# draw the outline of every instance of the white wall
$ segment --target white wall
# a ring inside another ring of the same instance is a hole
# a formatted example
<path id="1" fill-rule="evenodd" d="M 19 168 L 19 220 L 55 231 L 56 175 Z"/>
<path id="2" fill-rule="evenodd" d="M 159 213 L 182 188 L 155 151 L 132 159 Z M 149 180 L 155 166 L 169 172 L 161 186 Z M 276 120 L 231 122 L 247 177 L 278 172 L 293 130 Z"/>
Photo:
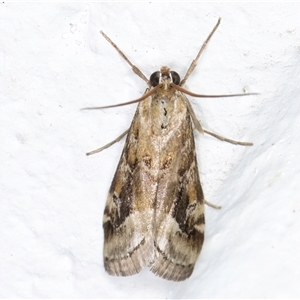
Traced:
<path id="1" fill-rule="evenodd" d="M 5 1 L 0 3 L 0 87 L 0 138 L 1 144 L 0 167 L 0 297 L 40 297 L 143 298 L 300 297 L 300 217 L 300 166 L 299 162 L 300 90 L 299 84 L 300 50 L 300 36 L 299 3 L 280 4 L 270 3 L 129 3 L 10 3 Z M 197 93 L 219 94 L 223 93 L 260 92 L 259 96 L 217 99 L 199 99 L 189 97 L 204 127 L 230 138 L 255 142 L 253 147 L 235 146 L 195 133 L 201 179 L 206 199 L 223 207 L 220 211 L 206 207 L 206 240 L 192 278 L 180 283 L 168 282 L 155 276 L 147 270 L 128 278 L 114 278 L 105 273 L 102 260 L 102 216 L 108 190 L 123 147 L 123 141 L 97 155 L 86 157 L 85 153 L 111 141 L 129 127 L 136 105 L 98 111 L 80 111 L 82 107 L 107 105 L 137 99 L 144 91 L 146 86 L 98 32 L 104 30 L 147 76 L 165 64 L 183 75 L 203 42 L 220 16 L 223 20 L 200 60 L 197 68 L 186 84 L 186 88 Z"/>

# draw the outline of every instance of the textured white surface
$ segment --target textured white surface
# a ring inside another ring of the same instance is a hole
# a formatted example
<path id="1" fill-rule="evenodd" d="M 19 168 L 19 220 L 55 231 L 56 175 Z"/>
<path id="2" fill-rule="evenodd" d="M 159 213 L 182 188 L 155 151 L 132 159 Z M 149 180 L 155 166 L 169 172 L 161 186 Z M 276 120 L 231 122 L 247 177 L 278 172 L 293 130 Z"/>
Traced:
<path id="1" fill-rule="evenodd" d="M 181 3 L 36 3 L 26 4 L 1 2 L 0 9 L 0 77 L 1 83 L 0 138 L 1 142 L 0 199 L 0 297 L 183 298 L 300 297 L 300 167 L 299 160 L 300 88 L 299 84 L 300 56 L 300 24 L 298 3 L 281 4 Z M 254 147 L 244 147 L 223 143 L 208 136 L 195 134 L 201 178 L 207 200 L 223 206 L 221 210 L 206 208 L 206 238 L 203 250 L 191 278 L 181 283 L 169 282 L 156 277 L 148 269 L 135 276 L 124 278 L 109 277 L 104 271 L 102 259 L 102 216 L 107 194 L 124 142 L 118 144 L 97 155 L 86 157 L 85 153 L 109 142 L 129 127 L 136 105 L 100 111 L 79 111 L 82 107 L 107 105 L 136 99 L 142 94 L 146 86 L 98 32 L 103 29 L 147 76 L 165 64 L 183 75 L 204 40 L 217 21 L 222 16 L 222 22 L 186 86 L 191 91 L 201 93 L 239 93 L 246 89 L 250 92 L 260 92 L 260 96 L 222 99 L 191 99 L 195 111 L 206 128 L 230 138 L 254 142 Z"/>

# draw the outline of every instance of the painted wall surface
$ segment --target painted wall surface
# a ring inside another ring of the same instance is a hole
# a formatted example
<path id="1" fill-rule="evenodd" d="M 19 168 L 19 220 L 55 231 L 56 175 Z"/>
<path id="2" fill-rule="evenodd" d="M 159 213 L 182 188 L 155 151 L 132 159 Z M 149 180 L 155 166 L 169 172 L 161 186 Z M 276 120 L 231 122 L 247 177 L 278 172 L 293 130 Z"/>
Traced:
<path id="1" fill-rule="evenodd" d="M 5 1 L 0 3 L 0 99 L 1 103 L 0 116 L 0 297 L 53 298 L 236 298 L 300 297 L 300 155 L 300 34 L 299 3 L 157 3 L 10 3 Z M 212 99 L 189 98 L 204 128 L 233 139 L 254 142 L 252 147 L 235 146 L 195 132 L 200 174 L 206 200 L 223 207 L 220 211 L 206 206 L 206 236 L 203 249 L 191 278 L 181 283 L 170 282 L 157 277 L 146 269 L 137 275 L 125 278 L 111 277 L 104 272 L 102 254 L 103 241 L 102 218 L 107 195 L 123 146 L 123 141 L 96 155 L 88 157 L 84 154 L 111 141 L 130 126 L 136 105 L 93 111 L 81 111 L 82 107 L 110 105 L 136 99 L 142 95 L 146 86 L 98 31 L 103 30 L 148 77 L 164 64 L 183 75 L 220 16 L 223 21 L 206 49 L 185 87 L 194 93 L 218 94 L 258 92 L 258 96 Z"/>

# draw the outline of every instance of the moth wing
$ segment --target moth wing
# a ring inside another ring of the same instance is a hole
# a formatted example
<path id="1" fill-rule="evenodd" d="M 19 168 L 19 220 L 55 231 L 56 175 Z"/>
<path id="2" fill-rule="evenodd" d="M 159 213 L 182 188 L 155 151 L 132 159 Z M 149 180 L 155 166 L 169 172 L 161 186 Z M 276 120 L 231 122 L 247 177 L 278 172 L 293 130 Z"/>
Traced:
<path id="1" fill-rule="evenodd" d="M 155 199 L 157 185 L 157 181 L 154 174 L 150 174 L 149 167 L 149 161 L 151 161 L 151 155 L 157 156 L 156 150 L 151 148 L 150 133 L 145 125 L 147 121 L 148 115 L 142 114 L 141 111 L 149 111 L 148 107 L 144 107 L 151 103 L 151 96 L 139 104 L 131 125 L 119 163 L 110 188 L 104 213 L 103 228 L 104 226 L 104 263 L 106 271 L 111 275 L 124 276 L 132 275 L 137 273 L 143 268 L 150 265 L 154 258 L 153 225 L 153 220 L 154 210 L 153 203 Z"/>
<path id="2" fill-rule="evenodd" d="M 180 281 L 189 277 L 193 271 L 197 259 L 200 253 L 204 239 L 204 229 L 205 225 L 204 212 L 204 198 L 199 176 L 195 148 L 193 131 L 191 119 L 188 108 L 181 121 L 175 120 L 174 127 L 177 126 L 176 130 L 173 130 L 174 134 L 164 143 L 164 147 L 161 158 L 160 178 L 157 191 L 155 234 L 154 240 L 156 253 L 155 261 L 151 267 L 151 271 L 157 275 L 166 279 L 176 281 Z M 184 96 L 184 101 L 188 101 Z"/>

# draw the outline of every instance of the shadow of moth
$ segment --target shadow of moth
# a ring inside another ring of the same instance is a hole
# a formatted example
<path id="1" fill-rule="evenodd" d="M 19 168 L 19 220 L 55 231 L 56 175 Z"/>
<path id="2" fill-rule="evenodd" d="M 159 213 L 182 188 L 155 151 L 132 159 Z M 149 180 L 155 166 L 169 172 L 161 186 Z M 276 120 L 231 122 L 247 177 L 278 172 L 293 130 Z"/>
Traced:
<path id="1" fill-rule="evenodd" d="M 192 122 L 198 132 L 209 134 L 221 140 L 238 145 L 251 146 L 252 143 L 234 141 L 204 129 L 196 117 L 191 105 L 185 94 L 196 97 L 226 97 L 252 95 L 254 94 L 206 95 L 195 94 L 184 89 L 183 85 L 195 68 L 198 60 L 208 42 L 220 23 L 220 18 L 190 66 L 182 81 L 177 73 L 164 66 L 158 71 L 153 73 L 148 80 L 145 76 L 101 30 L 101 32 L 108 42 L 112 45 L 131 67 L 133 71 L 147 83 L 148 87 L 145 93 L 141 98 L 126 103 L 102 107 L 91 107 L 85 109 L 99 109 L 139 102 L 137 109 L 129 129 L 112 142 L 86 155 L 90 155 L 104 150 L 127 135 L 125 145 L 110 188 L 104 213 L 103 225 L 104 231 L 104 263 L 105 269 L 110 275 L 127 276 L 140 272 L 142 268 L 147 267 L 156 275 L 168 280 L 181 281 L 189 277 L 192 273 L 203 244 L 205 223 L 204 210 L 204 203 L 214 206 L 205 201 L 199 177 Z"/>

